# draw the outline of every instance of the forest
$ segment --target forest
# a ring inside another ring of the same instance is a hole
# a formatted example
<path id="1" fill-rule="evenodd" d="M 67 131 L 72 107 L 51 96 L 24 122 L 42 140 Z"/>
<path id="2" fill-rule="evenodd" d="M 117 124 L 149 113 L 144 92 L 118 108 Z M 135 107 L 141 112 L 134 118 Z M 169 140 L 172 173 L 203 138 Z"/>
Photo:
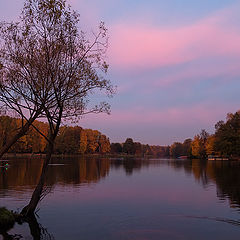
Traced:
<path id="1" fill-rule="evenodd" d="M 182 155 L 186 155 L 190 158 L 196 158 L 205 159 L 209 155 L 214 155 L 228 157 L 232 159 L 238 159 L 240 155 L 240 110 L 235 113 L 228 113 L 225 121 L 220 121 L 215 124 L 215 134 L 209 134 L 206 130 L 202 130 L 199 134 L 195 135 L 193 139 L 186 139 L 183 143 L 177 142 L 173 143 L 170 148 L 170 155 L 173 157 L 178 157 Z"/>
<path id="2" fill-rule="evenodd" d="M 132 155 L 152 155 L 158 157 L 166 157 L 177 158 L 181 156 L 185 156 L 191 158 L 206 159 L 208 155 L 212 155 L 228 157 L 232 159 L 238 159 L 240 155 L 240 110 L 235 113 L 228 113 L 225 121 L 220 121 L 215 124 L 215 134 L 209 134 L 206 130 L 202 129 L 199 134 L 196 134 L 193 139 L 189 138 L 181 142 L 175 142 L 170 146 L 154 146 L 144 145 L 140 143 L 134 142 L 130 137 L 123 144 L 117 143 L 112 143 L 111 148 L 112 152 L 117 153 L 121 153 L 121 152 Z"/>
<path id="3" fill-rule="evenodd" d="M 145 145 L 138 142 L 134 142 L 132 138 L 127 138 L 124 143 L 111 143 L 108 137 L 97 130 L 85 129 L 79 126 L 61 126 L 55 141 L 54 153 L 57 154 L 107 154 L 105 153 L 144 156 L 149 155 L 159 157 L 169 157 L 170 146 L 151 146 L 147 144 Z M 47 136 L 49 131 L 47 123 L 35 120 L 34 127 L 30 127 L 29 131 L 14 144 L 9 151 L 12 153 L 46 153 L 47 141 L 44 136 L 45 135 Z M 0 116 L 0 148 L 2 148 L 16 133 L 23 123 L 21 119 L 9 117 L 10 116 Z M 39 130 L 43 135 L 35 130 L 35 128 Z"/>
<path id="4" fill-rule="evenodd" d="M 220 121 L 215 124 L 215 134 L 210 134 L 205 130 L 201 130 L 201 133 L 195 135 L 193 139 L 189 138 L 182 143 L 180 142 L 175 142 L 170 146 L 163 146 L 143 144 L 136 142 L 131 138 L 127 138 L 124 143 L 110 143 L 110 139 L 99 131 L 90 129 L 84 129 L 79 126 L 61 126 L 56 138 L 54 150 L 54 154 L 98 154 L 131 155 L 143 157 L 145 156 L 164 157 L 169 157 L 176 158 L 182 156 L 186 156 L 190 158 L 197 158 L 204 159 L 209 155 L 216 155 L 236 158 L 240 157 L 240 112 L 233 113 L 235 114 L 229 113 L 227 116 L 226 121 Z M 29 130 L 26 135 L 20 138 L 15 145 L 14 144 L 8 152 L 15 153 L 46 153 L 47 141 L 44 136 L 48 134 L 48 124 L 40 121 L 35 121 L 34 126 L 41 131 L 44 135 L 39 134 L 32 126 Z M 0 147 L 2 148 L 23 124 L 21 119 L 6 116 L 0 116 Z"/>
<path id="5" fill-rule="evenodd" d="M 72 154 L 78 153 L 82 154 L 87 153 L 105 153 L 110 152 L 110 145 L 109 138 L 102 134 L 98 130 L 84 129 L 78 126 L 72 127 L 68 126 L 61 126 L 56 138 L 54 152 L 58 154 Z M 30 127 L 29 131 L 14 144 L 8 152 L 15 153 L 46 153 L 47 141 L 44 136 L 39 133 L 32 127 Z M 12 118 L 8 116 L 1 116 L 0 119 L 0 147 L 2 148 L 8 141 L 16 132 L 22 125 L 22 121 L 17 118 Z M 48 124 L 40 121 L 35 121 L 34 126 L 45 135 L 48 135 Z"/>

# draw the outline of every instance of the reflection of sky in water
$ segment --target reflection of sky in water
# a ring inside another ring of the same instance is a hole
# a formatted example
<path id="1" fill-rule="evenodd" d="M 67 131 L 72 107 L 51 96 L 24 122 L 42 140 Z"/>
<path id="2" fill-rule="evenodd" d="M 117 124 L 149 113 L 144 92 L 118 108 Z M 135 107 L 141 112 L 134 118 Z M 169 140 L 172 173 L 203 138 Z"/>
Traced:
<path id="1" fill-rule="evenodd" d="M 216 239 L 238 239 L 240 227 L 221 221 L 226 219 L 239 220 L 239 214 L 236 209 L 230 208 L 228 200 L 220 200 L 217 194 L 213 171 L 217 173 L 216 169 L 225 167 L 220 165 L 216 167 L 213 162 L 203 166 L 197 162 L 193 163 L 180 161 L 176 163 L 165 161 L 143 165 L 138 163 L 125 166 L 123 160 L 118 167 L 112 162 L 111 166 L 105 163 L 101 166 L 110 167 L 109 173 L 104 177 L 95 177 L 101 172 L 106 171 L 93 161 L 86 166 L 87 171 L 82 173 L 85 177 L 79 176 L 80 172 L 75 172 L 75 177 L 79 177 L 75 182 L 67 178 L 64 180 L 56 177 L 51 193 L 40 203 L 39 220 L 43 226 L 47 228 L 49 233 L 53 234 L 56 239 L 102 239 L 172 239 Z M 0 205 L 4 205 L 14 208 L 24 206 L 26 196 L 30 196 L 31 190 L 29 186 L 23 186 L 19 188 L 15 186 L 12 190 L 5 191 L 5 195 L 1 194 Z M 92 175 L 93 181 L 85 182 L 84 177 L 87 179 L 86 173 Z M 58 171 L 65 166 L 55 165 L 53 171 Z M 73 161 L 72 167 L 77 171 L 79 164 Z M 133 169 L 132 174 L 125 174 L 130 165 Z M 22 227 L 16 226 L 15 231 L 23 231 Z M 215 218 L 220 218 L 220 221 L 215 221 Z M 78 181 L 83 178 L 82 183 Z M 203 185 L 207 178 L 207 183 Z M 96 165 L 100 168 L 95 169 Z"/>

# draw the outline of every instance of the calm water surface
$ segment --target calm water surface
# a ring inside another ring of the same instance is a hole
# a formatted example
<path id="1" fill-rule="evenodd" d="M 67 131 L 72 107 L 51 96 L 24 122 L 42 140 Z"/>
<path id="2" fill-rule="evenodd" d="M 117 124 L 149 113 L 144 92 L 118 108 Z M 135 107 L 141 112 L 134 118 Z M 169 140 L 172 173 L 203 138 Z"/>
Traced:
<path id="1" fill-rule="evenodd" d="M 230 240 L 239 239 L 240 231 L 240 162 L 201 162 L 197 160 L 155 160 L 145 161 L 137 159 L 86 159 L 69 157 L 64 159 L 54 159 L 50 167 L 47 181 L 48 193 L 39 206 L 37 221 L 41 230 L 41 235 L 30 230 L 29 225 L 25 223 L 21 225 L 16 224 L 9 234 L 18 234 L 19 239 L 52 239 L 113 240 L 170 240 L 189 239 L 200 240 L 215 239 Z M 28 201 L 40 175 L 42 160 L 38 159 L 15 159 L 8 161 L 9 168 L 0 167 L 0 206 L 5 206 L 14 210 L 20 210 Z M 1 167 L 7 162 L 0 162 Z"/>

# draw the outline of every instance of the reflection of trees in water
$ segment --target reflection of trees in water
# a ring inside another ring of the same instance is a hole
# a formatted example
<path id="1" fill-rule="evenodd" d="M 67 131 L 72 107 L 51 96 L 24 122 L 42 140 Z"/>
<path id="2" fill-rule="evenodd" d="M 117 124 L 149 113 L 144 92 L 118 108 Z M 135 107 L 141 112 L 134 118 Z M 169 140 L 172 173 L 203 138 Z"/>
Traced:
<path id="1" fill-rule="evenodd" d="M 230 202 L 230 206 L 240 208 L 240 162 L 220 161 L 206 161 L 194 160 L 192 161 L 171 161 L 170 164 L 174 169 L 178 169 L 182 168 L 188 174 L 192 174 L 196 180 L 200 183 L 205 187 L 212 182 L 216 184 L 217 190 L 217 197 L 224 200 L 228 199 Z"/>
<path id="2" fill-rule="evenodd" d="M 139 170 L 144 167 L 148 167 L 151 165 L 168 165 L 176 171 L 180 171 L 184 170 L 187 175 L 193 175 L 196 181 L 206 187 L 211 183 L 215 183 L 217 187 L 217 196 L 221 199 L 229 199 L 231 207 L 236 207 L 240 208 L 240 162 L 217 161 L 187 160 L 157 160 L 151 161 L 131 158 L 129 159 L 121 159 L 112 161 L 112 166 L 116 168 L 123 167 L 127 175 L 130 175 L 134 172 Z"/>
<path id="3" fill-rule="evenodd" d="M 207 163 L 206 161 L 198 160 L 193 160 L 191 165 L 192 165 L 192 172 L 194 176 L 197 181 L 202 183 L 204 185 L 202 186 L 207 186 L 210 182 L 210 180 L 207 174 L 207 170 L 206 172 L 207 167 Z"/>
<path id="4" fill-rule="evenodd" d="M 108 175 L 110 166 L 110 161 L 107 159 L 56 159 L 52 162 L 55 164 L 49 166 L 48 175 L 47 174 L 46 185 L 48 186 L 52 186 L 56 183 L 67 184 L 80 184 L 85 183 L 98 182 L 102 178 Z M 0 187 L 1 191 L 11 189 L 20 190 L 24 187 L 34 188 L 37 183 L 41 173 L 42 161 L 38 159 L 32 160 L 26 159 L 21 161 L 15 160 L 10 161 L 10 167 L 7 171 L 4 169 L 0 169 L 1 174 L 0 179 Z"/>
<path id="5" fill-rule="evenodd" d="M 240 206 L 240 176 L 239 172 L 240 170 L 240 166 L 238 162 L 233 162 L 221 163 L 221 162 L 217 164 L 216 165 L 211 167 L 215 169 L 212 172 L 212 177 L 215 181 L 217 186 L 217 194 L 220 199 L 229 199 L 231 207 L 235 207 L 239 208 Z"/>
<path id="6" fill-rule="evenodd" d="M 46 181 L 46 186 L 52 186 L 57 183 L 63 184 L 69 184 L 76 185 L 74 184 L 96 183 L 102 178 L 106 177 L 110 170 L 110 166 L 114 168 L 123 168 L 127 175 L 131 175 L 135 171 L 139 171 L 143 167 L 147 167 L 152 163 L 147 160 L 145 160 L 130 158 L 114 160 L 103 158 L 94 158 L 57 158 L 53 159 L 52 163 L 49 167 L 48 173 Z M 10 167 L 7 171 L 4 169 L 0 169 L 1 174 L 0 179 L 0 190 L 3 192 L 9 189 L 20 190 L 24 187 L 33 188 L 35 187 L 41 174 L 41 169 L 44 162 L 39 159 L 23 159 L 19 160 L 18 159 L 9 161 Z"/>
<path id="7" fill-rule="evenodd" d="M 140 161 L 136 159 L 126 158 L 128 159 L 124 159 L 123 163 L 123 167 L 126 173 L 126 175 L 132 175 L 134 171 L 140 171 L 140 169 L 144 166 L 146 166 L 146 164 L 140 160 Z"/>
<path id="8" fill-rule="evenodd" d="M 67 165 L 54 166 L 50 166 L 49 171 L 49 173 L 47 179 L 47 183 L 48 185 L 52 185 L 58 182 L 58 183 L 67 184 L 72 184 L 93 183 L 98 182 L 100 179 L 107 176 L 109 172 L 110 164 L 109 160 L 105 159 L 75 159 L 68 161 L 69 160 L 63 162 Z M 63 163 L 60 159 L 58 162 L 59 164 Z"/>
<path id="9" fill-rule="evenodd" d="M 28 223 L 28 224 L 32 238 L 34 240 L 54 240 L 54 236 L 48 232 L 49 231 L 45 228 L 39 223 L 38 222 L 35 216 L 34 215 L 29 218 L 26 219 L 26 223 Z M 10 234 L 7 232 L 11 229 L 1 230 L 0 228 L 0 235 L 2 235 L 3 239 L 4 240 L 17 240 L 24 239 L 24 237 L 22 235 L 18 234 Z"/>
<path id="10" fill-rule="evenodd" d="M 135 172 L 139 172 L 141 168 L 145 168 L 150 166 L 150 165 L 154 163 L 148 160 L 139 159 L 132 157 L 128 157 L 124 158 L 120 158 L 112 159 L 111 163 L 111 167 L 117 169 L 123 168 L 125 171 L 126 175 L 131 175 Z"/>
<path id="11" fill-rule="evenodd" d="M 206 187 L 211 183 L 215 183 L 217 187 L 217 196 L 221 199 L 229 199 L 232 207 L 240 207 L 240 162 L 216 161 L 212 161 L 188 160 L 184 161 L 180 160 L 145 160 L 133 158 L 105 159 L 106 158 L 89 157 L 91 158 L 56 158 L 51 162 L 55 165 L 50 165 L 48 175 L 46 182 L 46 185 L 52 187 L 55 183 L 76 185 L 74 184 L 96 183 L 102 178 L 106 177 L 110 171 L 110 167 L 114 169 L 124 169 L 126 175 L 130 175 L 138 171 L 142 168 L 147 168 L 155 165 L 159 166 L 162 165 L 171 167 L 176 171 L 183 171 L 188 175 L 193 175 L 197 182 Z M 32 188 L 36 185 L 41 172 L 42 161 L 39 159 L 32 160 L 28 159 L 21 160 L 17 159 L 8 162 L 10 166 L 7 170 L 4 168 L 0 168 L 0 190 L 2 194 L 9 189 L 22 190 L 25 186 Z"/>
<path id="12" fill-rule="evenodd" d="M 54 239 L 53 235 L 50 234 L 47 229 L 42 226 L 42 225 L 38 223 L 37 218 L 36 220 L 35 216 L 33 216 L 27 221 L 30 229 L 31 234 L 34 240 L 54 240 Z"/>

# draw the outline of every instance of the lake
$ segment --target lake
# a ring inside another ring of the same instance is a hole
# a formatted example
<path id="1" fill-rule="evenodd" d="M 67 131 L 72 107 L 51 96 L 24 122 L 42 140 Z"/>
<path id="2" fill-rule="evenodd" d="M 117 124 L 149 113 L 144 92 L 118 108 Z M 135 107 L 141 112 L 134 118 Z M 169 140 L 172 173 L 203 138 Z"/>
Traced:
<path id="1" fill-rule="evenodd" d="M 108 159 L 96 157 L 87 158 L 67 157 L 65 158 L 54 158 L 50 166 L 47 181 L 46 195 L 39 205 L 37 223 L 41 231 L 37 232 L 26 223 L 20 225 L 16 224 L 8 233 L 19 239 L 42 239 L 97 240 L 101 239 L 106 240 L 187 240 L 218 239 L 239 240 L 240 230 L 240 162 L 184 160 L 152 159 L 148 160 L 134 159 Z M 13 210 L 19 210 L 26 205 L 30 198 L 41 172 L 42 159 L 28 159 L 20 158 L 0 162 L 0 205 Z M 0 239 L 4 238 L 0 234 Z"/>

